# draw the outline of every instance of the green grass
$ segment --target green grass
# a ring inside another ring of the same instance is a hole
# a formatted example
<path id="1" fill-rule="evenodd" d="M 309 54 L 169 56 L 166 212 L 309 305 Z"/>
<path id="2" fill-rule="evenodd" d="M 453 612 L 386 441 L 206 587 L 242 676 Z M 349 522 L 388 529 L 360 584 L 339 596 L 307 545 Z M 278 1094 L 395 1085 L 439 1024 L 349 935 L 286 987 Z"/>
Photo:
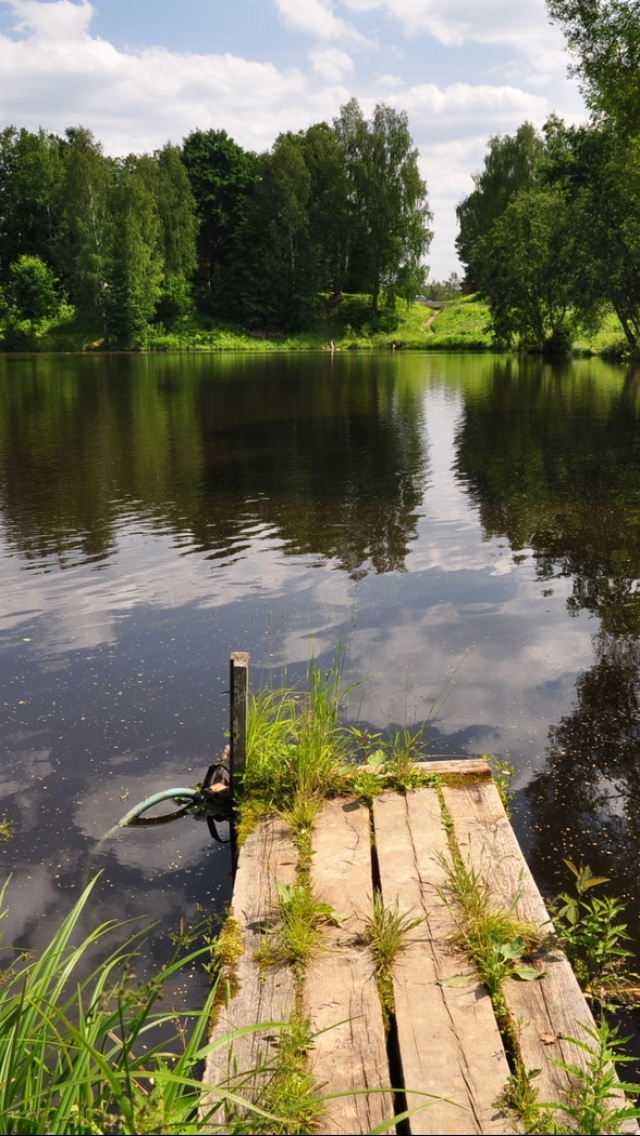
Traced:
<path id="1" fill-rule="evenodd" d="M 311 803 L 340 790 L 344 780 L 344 768 L 348 758 L 347 734 L 338 717 L 341 698 L 339 668 L 322 673 L 312 666 L 308 673 L 308 689 L 301 691 L 291 688 L 265 689 L 250 697 L 247 734 L 247 759 L 240 792 L 240 834 L 250 828 L 256 817 L 271 811 L 286 812 L 294 828 L 311 828 L 314 820 Z"/>
<path id="2" fill-rule="evenodd" d="M 543 972 L 534 968 L 526 961 L 541 940 L 541 930 L 515 916 L 516 896 L 510 909 L 504 909 L 492 900 L 490 887 L 462 858 L 458 852 L 441 861 L 446 873 L 447 887 L 441 892 L 453 916 L 456 927 L 454 938 L 455 944 L 463 949 L 475 966 L 490 995 L 497 1018 L 508 1028 L 508 1011 L 503 992 L 505 978 L 515 976 L 525 980 L 534 980 L 543 977 Z"/>
<path id="3" fill-rule="evenodd" d="M 489 305 L 476 295 L 457 296 L 451 300 L 448 307 L 435 311 L 420 304 L 398 300 L 394 308 L 383 308 L 379 314 L 373 313 L 368 295 L 345 295 L 339 298 L 322 296 L 313 327 L 302 332 L 282 332 L 267 328 L 258 337 L 240 325 L 206 316 L 185 317 L 172 329 L 150 324 L 146 337 L 144 350 L 155 352 L 254 352 L 261 353 L 330 350 L 332 342 L 335 351 L 390 349 L 457 351 L 495 350 L 490 329 Z M 81 352 L 106 350 L 104 333 L 97 321 L 77 313 L 71 305 L 63 305 L 57 320 L 45 322 L 35 337 L 28 326 L 14 333 L 10 349 L 43 352 Z M 574 341 L 574 351 L 580 355 L 601 355 L 617 358 L 628 354 L 628 346 L 621 326 L 613 311 L 608 310 L 596 332 L 579 334 Z M 4 345 L 0 336 L 0 351 Z"/>
<path id="4" fill-rule="evenodd" d="M 365 937 L 373 958 L 379 994 L 385 1017 L 394 1012 L 393 977 L 394 964 L 400 955 L 411 945 L 411 932 L 423 922 L 422 916 L 412 918 L 409 914 L 402 914 L 397 903 L 392 906 L 385 906 L 381 892 L 374 893 L 372 905 L 372 915 L 366 920 Z"/>
<path id="5" fill-rule="evenodd" d="M 135 936 L 108 956 L 86 979 L 78 977 L 90 953 L 117 926 L 112 922 L 103 924 L 82 939 L 77 932 L 96 881 L 92 881 L 38 958 L 5 970 L 0 991 L 0 1130 L 8 1136 L 47 1133 L 57 1136 L 109 1133 L 134 1134 L 220 1132 L 223 1106 L 241 1106 L 250 1112 L 262 1111 L 225 1085 L 213 1088 L 207 1116 L 197 1116 L 203 1089 L 196 1075 L 209 1050 L 230 1044 L 231 1036 L 208 1046 L 207 1033 L 215 990 L 201 1010 L 175 1014 L 154 1009 L 168 980 L 181 968 L 206 954 L 206 947 L 175 957 L 148 983 L 139 987 L 128 977 L 131 960 L 143 936 Z"/>
<path id="6" fill-rule="evenodd" d="M 270 1115 L 264 1116 L 256 1114 L 239 1118 L 238 1122 L 227 1127 L 229 1133 L 256 1136 L 304 1136 L 320 1131 L 320 1125 L 324 1112 L 323 1104 L 315 1079 L 310 1071 L 308 1056 L 313 1046 L 313 1036 L 307 1021 L 294 1016 L 291 1022 L 280 1030 L 276 1057 L 267 1074 L 265 1086 L 260 1096 L 261 1107 Z"/>

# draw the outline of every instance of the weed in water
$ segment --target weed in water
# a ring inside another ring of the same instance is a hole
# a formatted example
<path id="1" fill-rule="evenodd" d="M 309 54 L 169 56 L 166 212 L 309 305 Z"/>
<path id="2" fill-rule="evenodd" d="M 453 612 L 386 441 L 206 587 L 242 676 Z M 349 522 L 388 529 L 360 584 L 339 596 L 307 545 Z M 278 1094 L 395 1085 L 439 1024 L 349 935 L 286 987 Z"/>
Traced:
<path id="1" fill-rule="evenodd" d="M 574 1079 L 575 1089 L 568 1102 L 546 1102 L 540 1105 L 552 1119 L 552 1126 L 546 1130 L 555 1133 L 578 1133 L 584 1136 L 606 1136 L 619 1133 L 623 1122 L 640 1118 L 640 1110 L 630 1103 L 625 1104 L 620 1091 L 637 1096 L 637 1086 L 618 1081 L 614 1066 L 634 1060 L 620 1053 L 619 1049 L 626 1039 L 620 1039 L 616 1030 L 611 1028 L 604 1017 L 596 1028 L 583 1026 L 591 1041 L 569 1038 L 565 1039 L 586 1054 L 585 1064 L 555 1062 Z M 560 1122 L 559 1117 L 567 1117 L 565 1126 Z"/>
<path id="2" fill-rule="evenodd" d="M 516 770 L 514 765 L 510 762 L 506 760 L 495 758 L 489 755 L 483 754 L 483 758 L 490 763 L 494 783 L 508 817 L 511 818 L 511 809 L 513 798 L 513 792 L 511 788 L 511 783 Z"/>
<path id="3" fill-rule="evenodd" d="M 592 889 L 608 882 L 607 877 L 595 877 L 588 866 L 579 868 L 569 860 L 564 861 L 574 877 L 575 895 L 562 892 L 551 906 L 552 914 L 558 938 L 572 965 L 582 989 L 598 1001 L 603 1003 L 623 994 L 625 987 L 637 982 L 637 976 L 630 973 L 626 965 L 632 953 L 624 944 L 628 941 L 627 924 L 619 921 L 626 907 L 621 900 L 607 896 L 599 897 L 590 893 Z"/>
<path id="4" fill-rule="evenodd" d="M 365 922 L 365 938 L 373 956 L 379 992 L 384 1011 L 391 1014 L 394 1010 L 393 987 L 393 967 L 398 956 L 407 949 L 411 942 L 410 933 L 423 922 L 424 916 L 415 917 L 405 914 L 401 914 L 397 902 L 392 906 L 385 906 L 381 893 L 377 891 L 374 895 L 372 905 L 372 914 Z"/>

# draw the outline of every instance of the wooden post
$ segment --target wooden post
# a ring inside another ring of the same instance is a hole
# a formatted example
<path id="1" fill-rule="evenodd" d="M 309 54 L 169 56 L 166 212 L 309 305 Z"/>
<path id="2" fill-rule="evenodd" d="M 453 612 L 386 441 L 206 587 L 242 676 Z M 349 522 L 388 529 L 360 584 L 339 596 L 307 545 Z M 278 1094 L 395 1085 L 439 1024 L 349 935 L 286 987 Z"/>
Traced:
<path id="1" fill-rule="evenodd" d="M 230 694 L 231 698 L 230 733 L 230 784 L 232 799 L 234 795 L 234 782 L 236 777 L 244 772 L 246 763 L 247 743 L 248 681 L 249 661 L 250 657 L 248 652 L 232 652 L 230 659 Z"/>

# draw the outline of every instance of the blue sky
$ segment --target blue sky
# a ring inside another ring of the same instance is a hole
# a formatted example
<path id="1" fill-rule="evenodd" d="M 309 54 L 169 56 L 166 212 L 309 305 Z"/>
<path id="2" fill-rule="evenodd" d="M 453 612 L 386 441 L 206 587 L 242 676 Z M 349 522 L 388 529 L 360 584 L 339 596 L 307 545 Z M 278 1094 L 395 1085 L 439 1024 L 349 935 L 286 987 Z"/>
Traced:
<path id="1" fill-rule="evenodd" d="M 263 0 L 77 0 L 0 0 L 0 126 L 11 124 L 58 130 L 78 122 L 92 129 L 110 154 L 153 149 L 168 140 L 177 142 L 193 128 L 224 128 L 244 146 L 266 150 L 281 130 L 304 128 L 315 121 L 330 120 L 349 97 L 357 96 L 367 113 L 381 100 L 407 112 L 434 210 L 435 237 L 429 257 L 432 277 L 440 278 L 457 268 L 454 246 L 456 202 L 472 188 L 470 173 L 480 168 L 488 136 L 513 131 L 525 118 L 540 126 L 552 110 L 574 121 L 585 116 L 576 85 L 567 79 L 562 37 L 547 19 L 544 0 Z"/>

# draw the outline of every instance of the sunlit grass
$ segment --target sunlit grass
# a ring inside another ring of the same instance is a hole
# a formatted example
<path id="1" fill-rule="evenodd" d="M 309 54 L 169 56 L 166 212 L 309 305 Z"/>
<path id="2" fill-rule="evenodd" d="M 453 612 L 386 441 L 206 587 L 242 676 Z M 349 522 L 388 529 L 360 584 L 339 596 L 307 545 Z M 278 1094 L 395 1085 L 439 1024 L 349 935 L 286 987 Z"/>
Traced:
<path id="1" fill-rule="evenodd" d="M 0 992 L 0 1130 L 7 1135 L 49 1133 L 53 1136 L 110 1133 L 134 1134 L 215 1132 L 221 1130 L 223 1105 L 240 1106 L 249 1112 L 263 1111 L 226 1085 L 207 1087 L 208 1103 L 202 1115 L 198 1114 L 204 1086 L 195 1078 L 208 1051 L 230 1045 L 230 1035 L 208 1046 L 207 1033 L 215 995 L 213 990 L 202 1009 L 179 1014 L 154 1009 L 168 980 L 180 969 L 205 954 L 207 947 L 179 952 L 149 983 L 138 987 L 128 976 L 129 964 L 143 936 L 134 936 L 100 963 L 86 979 L 78 977 L 90 954 L 117 925 L 111 920 L 81 938 L 78 929 L 96 881 L 92 881 L 39 956 L 6 970 Z"/>

